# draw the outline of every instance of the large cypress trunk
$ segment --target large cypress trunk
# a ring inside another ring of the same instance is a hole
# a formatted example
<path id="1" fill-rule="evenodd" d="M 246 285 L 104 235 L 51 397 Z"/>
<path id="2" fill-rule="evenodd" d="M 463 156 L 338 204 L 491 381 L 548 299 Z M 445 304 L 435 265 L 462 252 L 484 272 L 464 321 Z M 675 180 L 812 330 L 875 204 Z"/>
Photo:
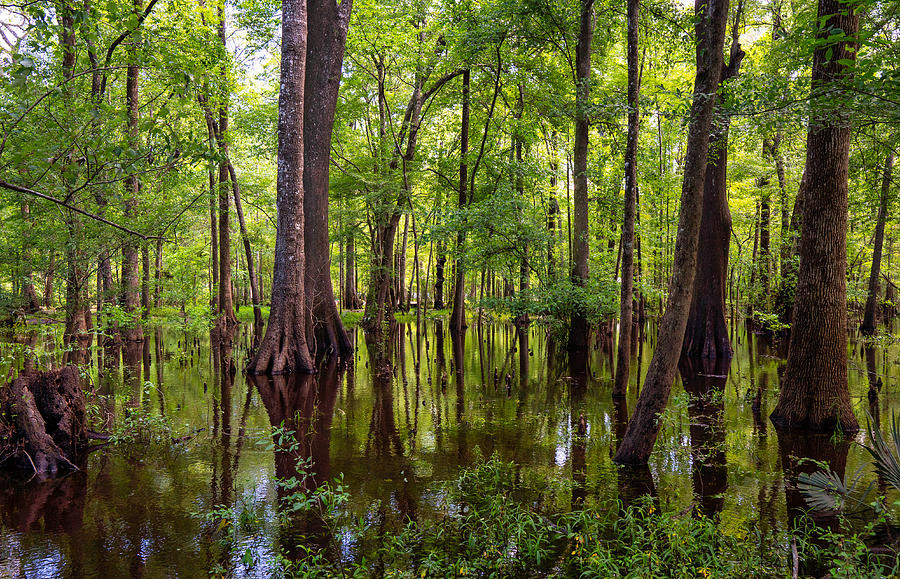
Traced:
<path id="1" fill-rule="evenodd" d="M 624 216 L 622 236 L 622 264 L 620 304 L 619 337 L 617 351 L 617 359 L 613 391 L 613 397 L 624 397 L 626 392 L 630 373 L 632 321 L 633 314 L 634 242 L 637 190 L 637 154 L 639 127 L 639 95 L 640 85 L 638 46 L 639 0 L 628 0 L 627 9 L 628 115 L 628 130 L 625 155 L 625 189 Z"/>
<path id="2" fill-rule="evenodd" d="M 727 272 L 732 222 L 726 192 L 729 120 L 725 117 L 714 121 L 711 133 L 708 153 L 709 157 L 704 178 L 699 247 L 705 248 L 698 254 L 691 306 L 682 348 L 683 355 L 693 358 L 729 359 L 733 356 L 725 318 L 725 287 Z M 744 55 L 739 43 L 739 26 L 734 26 L 732 32 L 732 43 L 728 66 L 723 69 L 720 84 L 737 75 Z"/>
<path id="3" fill-rule="evenodd" d="M 309 0 L 309 34 L 307 52 L 307 71 L 304 90 L 306 99 L 303 115 L 303 132 L 305 141 L 303 170 L 306 267 L 306 298 L 313 324 L 314 350 L 317 356 L 334 356 L 340 361 L 352 354 L 352 347 L 340 317 L 335 300 L 332 280 L 328 222 L 329 166 L 333 125 L 352 1 L 344 0 L 339 5 L 333 0 Z"/>
<path id="4" fill-rule="evenodd" d="M 858 424 L 850 405 L 847 375 L 846 235 L 847 229 L 850 122 L 840 105 L 831 108 L 826 105 L 814 110 L 807 139 L 806 194 L 803 204 L 803 223 L 800 244 L 800 262 L 788 355 L 778 403 L 770 417 L 777 428 L 829 432 L 839 428 L 846 432 L 857 432 Z M 822 42 L 815 49 L 812 73 L 812 96 L 828 91 L 830 100 L 840 93 L 839 84 L 849 79 L 851 72 L 846 62 L 855 60 L 855 44 L 846 40 Z M 818 38 L 827 39 L 834 28 L 839 28 L 850 38 L 855 38 L 859 27 L 859 15 L 838 0 L 818 0 L 818 21 L 822 23 Z"/>
<path id="5" fill-rule="evenodd" d="M 874 333 L 877 323 L 877 313 L 878 291 L 884 236 L 884 231 L 888 208 L 888 204 L 894 157 L 893 153 L 889 153 L 885 161 L 882 185 L 874 243 L 872 263 L 868 285 L 868 293 L 863 321 L 860 328 L 863 333 L 869 335 Z"/>
<path id="6" fill-rule="evenodd" d="M 283 4 L 282 35 L 281 88 L 279 98 L 278 134 L 279 138 L 277 188 L 277 228 L 272 289 L 272 306 L 267 330 L 259 349 L 247 370 L 257 374 L 270 373 L 313 372 L 314 367 L 307 340 L 307 324 L 308 314 L 305 296 L 304 191 L 303 179 L 304 157 L 304 126 L 303 119 L 307 37 L 307 10 L 305 0 L 287 0 Z"/>
<path id="7" fill-rule="evenodd" d="M 634 414 L 614 459 L 618 464 L 646 464 L 658 434 L 660 425 L 658 417 L 667 404 L 677 368 L 692 298 L 696 266 L 704 181 L 714 101 L 707 96 L 716 92 L 722 69 L 724 39 L 728 13 L 728 0 L 699 0 L 695 3 L 697 50 L 697 69 L 687 146 L 680 214 L 666 311 L 661 320 L 657 343 Z"/>
<path id="8" fill-rule="evenodd" d="M 587 108 L 590 91 L 590 61 L 593 32 L 593 0 L 580 0 L 580 28 L 576 48 L 576 115 L 573 163 L 574 181 L 574 189 L 573 266 L 571 272 L 572 284 L 583 288 L 588 278 L 589 239 L 588 224 L 588 189 L 587 166 L 589 123 Z M 571 314 L 568 344 L 569 351 L 585 351 L 588 345 L 588 322 L 584 312 L 578 309 Z"/>

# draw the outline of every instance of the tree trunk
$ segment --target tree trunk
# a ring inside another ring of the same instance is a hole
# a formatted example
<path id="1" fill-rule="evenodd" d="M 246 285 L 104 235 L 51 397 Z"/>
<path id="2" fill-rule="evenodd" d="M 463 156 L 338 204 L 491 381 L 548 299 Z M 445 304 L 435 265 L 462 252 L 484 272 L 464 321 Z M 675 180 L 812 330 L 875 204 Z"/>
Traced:
<path id="1" fill-rule="evenodd" d="M 138 321 L 140 300 L 139 261 L 136 239 L 129 235 L 123 242 L 122 277 L 123 291 L 123 305 L 125 312 L 131 316 L 128 326 L 123 332 L 123 338 L 128 341 L 139 341 L 143 339 L 143 331 Z M 131 148 L 136 148 L 139 136 L 139 100 L 138 87 L 139 83 L 138 48 L 136 43 L 130 47 L 126 78 L 126 95 L 128 136 Z M 127 220 L 135 217 L 140 190 L 140 184 L 136 174 L 129 174 L 125 181 L 124 214 Z M 141 0 L 134 0 L 133 11 L 137 15 L 141 10 Z"/>
<path id="2" fill-rule="evenodd" d="M 444 250 L 444 246 L 442 241 L 438 240 L 438 244 L 437 251 L 438 255 L 436 260 L 435 281 L 434 309 L 438 310 L 444 308 L 444 292 L 445 272 L 446 256 Z"/>
<path id="3" fill-rule="evenodd" d="M 149 246 L 145 241 L 141 247 L 142 261 L 141 303 L 141 318 L 146 321 L 149 317 L 150 301 L 150 282 L 151 278 Z"/>
<path id="4" fill-rule="evenodd" d="M 345 250 L 346 254 L 345 258 L 346 260 L 344 280 L 344 288 L 342 297 L 344 302 L 343 304 L 344 308 L 354 310 L 362 307 L 361 301 L 358 294 L 357 285 L 356 251 L 355 244 L 355 231 L 351 231 L 348 235 Z"/>
<path id="5" fill-rule="evenodd" d="M 304 91 L 307 104 L 303 111 L 304 164 L 303 169 L 306 270 L 306 298 L 313 325 L 314 351 L 317 356 L 333 356 L 340 361 L 347 359 L 354 350 L 341 320 L 335 300 L 332 280 L 328 220 L 329 167 L 333 125 L 352 1 L 344 0 L 338 5 L 334 0 L 309 0 L 309 35 L 307 49 L 307 71 Z"/>
<path id="6" fill-rule="evenodd" d="M 872 263 L 868 285 L 868 293 L 863 321 L 859 329 L 868 336 L 874 333 L 878 321 L 877 317 L 878 292 L 885 224 L 887 216 L 890 188 L 894 158 L 893 153 L 889 153 L 885 161 L 879 208 L 875 234 Z"/>
<path id="7" fill-rule="evenodd" d="M 666 310 L 660 322 L 657 343 L 634 414 L 614 459 L 618 464 L 646 464 L 658 434 L 660 425 L 658 417 L 666 406 L 677 368 L 693 293 L 703 194 L 703 187 L 714 104 L 714 100 L 707 96 L 716 93 L 722 69 L 724 39 L 728 13 L 728 0 L 700 0 L 695 4 L 697 49 L 696 55 L 697 69 L 686 153 L 680 216 Z"/>
<path id="8" fill-rule="evenodd" d="M 733 354 L 728 334 L 725 316 L 725 287 L 728 265 L 732 221 L 728 204 L 726 185 L 727 174 L 729 121 L 727 117 L 713 123 L 708 151 L 709 159 L 705 172 L 699 246 L 705 249 L 698 253 L 697 268 L 690 311 L 681 354 L 690 358 L 730 359 Z M 720 86 L 726 81 L 737 76 L 745 53 L 741 49 L 739 39 L 741 3 L 737 6 L 738 15 L 732 30 L 732 42 L 728 64 L 723 70 L 720 81 Z M 721 106 L 717 98 L 716 107 Z"/>
<path id="9" fill-rule="evenodd" d="M 633 311 L 634 251 L 635 222 L 637 193 L 637 154 L 639 130 L 639 98 L 640 84 L 638 42 L 639 10 L 640 0 L 627 0 L 627 57 L 628 79 L 627 91 L 628 105 L 628 128 L 625 155 L 625 185 L 624 216 L 622 236 L 622 263 L 619 332 L 616 368 L 612 396 L 617 397 L 625 397 L 629 380 L 632 324 Z"/>
<path id="10" fill-rule="evenodd" d="M 211 312 L 215 316 L 218 312 L 218 290 L 219 278 L 218 259 L 219 255 L 218 246 L 218 236 L 216 194 L 216 175 L 211 167 L 208 172 L 210 223 L 211 240 L 210 261 L 211 280 L 210 295 Z"/>
<path id="11" fill-rule="evenodd" d="M 31 261 L 31 231 L 33 224 L 30 214 L 30 205 L 26 202 L 21 205 L 21 214 L 24 220 L 28 225 L 28 231 L 26 234 L 26 238 L 23 242 L 22 262 L 23 264 L 23 285 L 22 289 L 23 305 L 26 313 L 32 313 L 38 311 L 41 306 L 41 302 L 34 285 L 34 280 L 33 269 Z"/>
<path id="12" fill-rule="evenodd" d="M 281 86 L 279 97 L 278 131 L 279 139 L 277 187 L 277 228 L 272 289 L 272 304 L 268 326 L 259 350 L 249 366 L 250 372 L 258 374 L 269 373 L 274 374 L 315 371 L 307 340 L 307 323 L 309 314 L 305 297 L 305 272 L 306 258 L 304 238 L 305 229 L 304 212 L 304 124 L 303 119 L 307 37 L 307 3 L 302 0 L 287 0 L 283 3 L 282 34 Z"/>
<path id="13" fill-rule="evenodd" d="M 788 239 L 785 243 L 788 247 L 786 259 L 782 261 L 781 280 L 775 298 L 775 311 L 782 323 L 790 324 L 793 310 L 799 264 L 799 257 L 800 234 L 802 227 L 803 200 L 806 196 L 807 182 L 806 170 L 804 170 L 794 203 L 788 233 Z"/>
<path id="14" fill-rule="evenodd" d="M 572 284 L 583 288 L 589 276 L 588 186 L 587 165 L 589 127 L 588 108 L 590 92 L 591 48 L 593 33 L 593 0 L 580 0 L 580 28 L 576 48 L 576 112 L 573 167 L 574 187 L 573 265 L 571 272 Z M 588 323 L 585 313 L 579 309 L 572 313 L 569 331 L 568 350 L 573 352 L 586 350 L 588 345 Z"/>
<path id="15" fill-rule="evenodd" d="M 161 296 L 163 275 L 162 268 L 163 239 L 159 238 L 156 243 L 155 266 L 155 278 L 154 297 L 153 301 L 156 308 L 162 307 L 162 300 Z"/>
<path id="16" fill-rule="evenodd" d="M 247 269 L 249 281 L 251 298 L 254 312 L 254 323 L 260 326 L 263 322 L 262 315 L 260 307 L 261 303 L 258 284 L 258 279 L 243 212 L 240 189 L 237 179 L 236 172 L 232 164 L 229 159 L 228 164 L 228 170 L 231 181 L 234 202 L 239 224 L 241 236 L 245 252 Z"/>
<path id="17" fill-rule="evenodd" d="M 808 134 L 806 171 L 807 189 L 803 205 L 803 223 L 800 245 L 800 261 L 787 362 L 777 405 L 770 418 L 779 430 L 804 429 L 809 431 L 832 432 L 838 428 L 848 433 L 857 432 L 858 424 L 850 404 L 847 375 L 846 235 L 847 231 L 850 124 L 845 111 L 838 106 L 834 111 L 813 110 L 817 113 L 811 120 Z M 859 27 L 859 15 L 839 0 L 819 0 L 817 21 L 821 23 L 812 67 L 812 98 L 822 91 L 828 92 L 830 100 L 838 85 L 852 76 L 852 63 L 856 54 L 856 45 L 849 41 L 825 42 L 835 28 L 842 29 L 847 38 L 855 38 Z"/>
<path id="18" fill-rule="evenodd" d="M 460 179 L 459 188 L 458 207 L 461 212 L 467 205 L 468 164 L 470 104 L 470 70 L 466 69 L 463 73 L 462 80 L 462 104 L 460 142 L 460 162 L 459 171 Z M 464 331 L 467 326 L 465 311 L 465 273 L 462 254 L 464 247 L 465 237 L 463 228 L 459 229 L 456 242 L 455 278 L 453 292 L 453 306 L 449 323 L 451 331 Z"/>
<path id="19" fill-rule="evenodd" d="M 43 305 L 45 308 L 49 308 L 53 306 L 54 281 L 56 266 L 56 250 L 51 250 L 50 262 L 47 270 L 45 274 L 43 296 Z"/>

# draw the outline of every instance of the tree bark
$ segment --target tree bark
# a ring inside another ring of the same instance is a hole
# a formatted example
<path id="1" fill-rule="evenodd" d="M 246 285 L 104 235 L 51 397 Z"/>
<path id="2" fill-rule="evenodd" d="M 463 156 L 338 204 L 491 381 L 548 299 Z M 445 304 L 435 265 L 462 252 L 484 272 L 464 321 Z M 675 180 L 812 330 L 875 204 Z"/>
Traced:
<path id="1" fill-rule="evenodd" d="M 140 299 L 139 260 L 136 239 L 130 236 L 124 240 L 123 247 L 122 275 L 123 291 L 123 310 L 132 317 L 128 325 L 123 331 L 123 338 L 127 341 L 139 341 L 143 339 L 143 330 L 138 322 Z M 137 148 L 139 135 L 139 73 L 137 44 L 132 44 L 129 51 L 129 63 L 127 67 L 126 80 L 127 129 L 131 149 Z M 140 183 L 136 174 L 131 173 L 125 181 L 124 215 L 128 218 L 135 218 L 140 190 Z M 141 0 L 134 0 L 132 11 L 136 14 L 141 12 Z"/>
<path id="2" fill-rule="evenodd" d="M 460 141 L 459 189 L 458 207 L 461 212 L 467 206 L 468 160 L 470 113 L 470 70 L 466 69 L 462 76 L 462 103 Z M 462 254 L 464 249 L 465 237 L 462 227 L 457 234 L 456 246 L 457 256 L 455 262 L 455 278 L 453 292 L 453 306 L 449 323 L 451 331 L 460 332 L 465 330 L 467 326 L 465 310 L 465 273 Z"/>
<path id="3" fill-rule="evenodd" d="M 815 110 L 808 133 L 806 170 L 807 190 L 803 205 L 803 223 L 800 245 L 800 263 L 787 361 L 778 402 L 770 418 L 777 428 L 783 430 L 800 429 L 828 433 L 838 429 L 848 433 L 856 432 L 859 427 L 850 405 L 847 374 L 846 234 L 847 230 L 850 123 L 846 113 L 839 105 L 830 110 L 827 104 Z M 820 42 L 814 53 L 812 73 L 812 96 L 815 103 L 817 92 L 828 91 L 830 100 L 840 92 L 840 85 L 851 77 L 853 68 L 845 63 L 855 60 L 856 46 L 852 41 Z M 817 21 L 822 24 L 817 36 L 822 40 L 827 39 L 836 27 L 851 39 L 858 34 L 860 15 L 838 0 L 819 0 Z"/>
<path id="4" fill-rule="evenodd" d="M 214 315 L 218 314 L 218 305 L 219 301 L 218 294 L 219 273 L 218 262 L 219 253 L 218 248 L 218 235 L 216 193 L 216 175 L 211 167 L 208 172 L 210 223 L 211 244 L 210 255 L 211 286 L 210 289 L 210 303 L 212 312 Z"/>
<path id="5" fill-rule="evenodd" d="M 245 252 L 252 304 L 254 313 L 254 323 L 260 326 L 263 322 L 261 310 L 261 301 L 258 284 L 258 279 L 244 216 L 240 190 L 235 169 L 229 159 L 227 165 L 230 178 L 234 202 L 239 224 L 241 236 Z"/>
<path id="6" fill-rule="evenodd" d="M 626 394 L 630 372 L 632 320 L 633 314 L 634 244 L 637 191 L 637 154 L 640 118 L 639 107 L 640 76 L 639 71 L 638 35 L 640 0 L 627 0 L 627 57 L 628 79 L 627 91 L 628 107 L 628 128 L 625 155 L 625 185 L 624 216 L 622 236 L 622 263 L 619 331 L 616 368 L 612 393 L 613 397 L 622 397 Z"/>
<path id="7" fill-rule="evenodd" d="M 574 191 L 573 264 L 571 272 L 571 282 L 578 287 L 584 287 L 589 275 L 588 187 L 587 164 L 589 127 L 588 108 L 590 93 L 591 47 L 593 35 L 593 0 L 580 0 L 580 28 L 576 46 L 576 111 L 573 168 L 574 180 Z M 568 344 L 568 351 L 586 351 L 588 344 L 588 322 L 584 311 L 577 309 L 571 315 Z"/>
<path id="8" fill-rule="evenodd" d="M 345 250 L 346 254 L 345 258 L 346 260 L 344 280 L 343 301 L 344 308 L 353 310 L 361 308 L 362 304 L 358 294 L 357 285 L 356 251 L 355 242 L 355 231 L 351 230 L 348 235 Z"/>
<path id="9" fill-rule="evenodd" d="M 306 269 L 306 298 L 313 325 L 314 352 L 318 356 L 334 356 L 339 362 L 351 356 L 353 349 L 337 309 L 331 275 L 331 259 L 328 223 L 329 166 L 333 126 L 352 0 L 343 0 L 339 5 L 333 0 L 309 0 L 309 33 L 307 49 L 307 71 L 304 90 L 306 105 L 303 111 L 304 164 L 303 169 Z"/>
<path id="10" fill-rule="evenodd" d="M 696 55 L 697 69 L 687 146 L 685 153 L 685 166 L 678 231 L 675 245 L 673 267 L 666 310 L 661 320 L 657 343 L 634 414 L 614 459 L 618 464 L 646 464 L 657 437 L 660 425 L 658 417 L 666 406 L 677 368 L 693 293 L 702 205 L 704 179 L 714 104 L 712 96 L 717 90 L 722 69 L 724 39 L 728 13 L 728 0 L 697 0 L 695 5 L 697 50 Z"/>
<path id="11" fill-rule="evenodd" d="M 56 250 L 51 250 L 50 261 L 48 268 L 45 274 L 43 296 L 43 307 L 48 308 L 53 306 L 54 283 L 56 266 Z"/>
<path id="12" fill-rule="evenodd" d="M 304 237 L 305 231 L 304 208 L 304 124 L 303 120 L 307 38 L 307 3 L 303 0 L 286 0 L 283 4 L 281 82 L 278 123 L 277 228 L 272 289 L 272 306 L 267 330 L 259 349 L 248 368 L 255 374 L 269 373 L 274 374 L 315 371 L 308 344 L 307 331 L 308 312 L 304 286 L 306 259 Z"/>
<path id="13" fill-rule="evenodd" d="M 728 333 L 725 316 L 725 287 L 728 265 L 732 221 L 728 204 L 726 185 L 727 175 L 729 120 L 725 117 L 713 122 L 708 153 L 709 158 L 705 172 L 699 246 L 705 249 L 698 253 L 697 272 L 695 277 L 690 311 L 681 354 L 690 358 L 730 359 L 733 354 Z M 744 53 L 739 43 L 739 23 L 743 5 L 739 3 L 732 31 L 732 42 L 728 64 L 723 70 L 719 86 L 738 75 Z M 721 107 L 717 97 L 716 108 Z"/>
<path id="14" fill-rule="evenodd" d="M 32 313 L 40 310 L 41 302 L 34 285 L 33 267 L 31 261 L 31 230 L 33 227 L 33 221 L 30 215 L 30 205 L 26 202 L 21 205 L 21 214 L 28 228 L 28 233 L 26 233 L 26 238 L 23 242 L 22 260 L 23 266 L 23 285 L 22 289 L 23 305 L 26 313 Z"/>
<path id="15" fill-rule="evenodd" d="M 878 320 L 877 309 L 879 280 L 881 264 L 885 224 L 887 216 L 890 188 L 894 158 L 893 153 L 889 153 L 885 161 L 879 208 L 875 234 L 872 263 L 868 285 L 868 293 L 863 321 L 859 329 L 868 336 L 874 333 Z"/>

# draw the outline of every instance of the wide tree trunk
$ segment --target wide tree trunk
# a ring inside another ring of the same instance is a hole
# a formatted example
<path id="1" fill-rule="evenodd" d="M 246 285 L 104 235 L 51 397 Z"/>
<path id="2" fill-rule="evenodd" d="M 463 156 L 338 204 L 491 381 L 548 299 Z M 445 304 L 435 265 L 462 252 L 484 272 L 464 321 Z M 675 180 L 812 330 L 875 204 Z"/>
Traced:
<path id="1" fill-rule="evenodd" d="M 868 285 L 868 293 L 863 321 L 859 329 L 868 336 L 874 333 L 877 323 L 877 314 L 878 292 L 885 224 L 887 216 L 889 196 L 894 158 L 893 153 L 889 153 L 885 161 L 880 201 L 875 234 L 872 263 Z"/>
<path id="2" fill-rule="evenodd" d="M 703 251 L 698 253 L 697 267 L 690 310 L 682 348 L 683 355 L 692 358 L 728 359 L 733 356 L 725 318 L 725 287 L 728 265 L 732 221 L 728 204 L 726 185 L 727 174 L 729 121 L 726 117 L 713 123 L 708 152 L 709 157 L 704 178 L 699 247 L 703 247 Z M 732 42 L 728 64 L 723 70 L 719 85 L 738 75 L 741 62 L 745 54 L 739 44 L 739 25 L 734 25 L 732 32 Z M 738 11 L 743 10 L 740 3 Z"/>
<path id="3" fill-rule="evenodd" d="M 621 398 L 626 394 L 630 372 L 632 320 L 633 314 L 634 248 L 635 221 L 637 196 L 637 154 L 639 130 L 639 100 L 640 80 L 638 46 L 638 33 L 640 0 L 627 0 L 627 56 L 628 78 L 627 94 L 628 102 L 628 128 L 625 155 L 625 185 L 624 216 L 622 236 L 622 262 L 619 331 L 616 368 L 612 396 Z"/>
<path id="4" fill-rule="evenodd" d="M 279 138 L 277 188 L 277 227 L 271 309 L 267 330 L 259 349 L 249 366 L 249 371 L 256 374 L 271 373 L 314 372 L 314 366 L 307 341 L 307 324 L 309 314 L 305 297 L 305 274 L 306 258 L 304 238 L 305 233 L 303 172 L 304 168 L 304 82 L 306 67 L 307 29 L 307 3 L 302 0 L 287 0 L 283 3 L 282 35 L 281 88 L 279 96 L 278 132 Z"/>
<path id="5" fill-rule="evenodd" d="M 331 259 L 328 223 L 329 170 L 332 132 L 352 0 L 343 0 L 339 5 L 333 0 L 308 0 L 309 34 L 307 49 L 307 72 L 305 82 L 306 105 L 303 111 L 304 161 L 303 169 L 306 269 L 306 298 L 313 324 L 313 349 L 317 356 L 334 356 L 339 360 L 347 359 L 353 349 L 341 320 L 335 300 L 331 272 Z"/>
<path id="6" fill-rule="evenodd" d="M 593 0 L 580 0 L 580 28 L 576 46 L 576 113 L 573 166 L 574 178 L 574 192 L 573 263 L 571 273 L 572 284 L 582 288 L 586 283 L 589 275 L 588 187 L 587 164 L 589 127 L 588 108 L 590 92 L 591 48 L 593 33 Z M 585 351 L 588 345 L 588 323 L 584 311 L 576 310 L 571 315 L 568 344 L 568 351 Z"/>
<path id="7" fill-rule="evenodd" d="M 808 135 L 806 172 L 807 190 L 803 205 L 803 222 L 800 245 L 800 262 L 787 362 L 781 385 L 779 401 L 770 418 L 777 428 L 829 432 L 839 428 L 845 432 L 857 432 L 858 423 L 850 404 L 847 375 L 846 239 L 848 215 L 848 185 L 850 122 L 841 106 L 831 107 L 826 105 L 814 111 Z M 859 15 L 839 0 L 818 0 L 819 43 L 814 54 L 812 74 L 812 96 L 827 91 L 829 100 L 840 92 L 839 85 L 850 78 L 857 45 L 847 40 L 825 42 L 835 28 L 841 29 L 848 38 L 855 38 L 859 28 Z"/>
<path id="8" fill-rule="evenodd" d="M 646 464 L 657 437 L 660 425 L 658 418 L 667 403 L 677 368 L 693 293 L 702 205 L 704 180 L 714 105 L 714 100 L 708 97 L 717 91 L 722 69 L 724 39 L 728 13 L 728 0 L 698 0 L 695 5 L 697 50 L 696 55 L 697 68 L 686 152 L 680 216 L 666 310 L 661 320 L 657 343 L 634 414 L 614 459 L 618 464 Z"/>

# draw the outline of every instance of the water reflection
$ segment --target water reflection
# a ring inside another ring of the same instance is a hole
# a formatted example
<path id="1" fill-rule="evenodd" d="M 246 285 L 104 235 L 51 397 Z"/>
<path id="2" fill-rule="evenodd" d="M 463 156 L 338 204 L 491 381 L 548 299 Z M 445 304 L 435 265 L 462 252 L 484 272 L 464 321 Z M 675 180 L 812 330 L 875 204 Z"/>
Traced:
<path id="1" fill-rule="evenodd" d="M 446 482 L 481 455 L 515 462 L 523 481 L 562 481 L 556 505 L 575 508 L 618 498 L 629 505 L 645 494 L 678 513 L 690 507 L 718 519 L 723 533 L 755 525 L 772 536 L 772 548 L 787 544 L 792 515 L 805 506 L 794 485 L 800 458 L 816 449 L 788 445 L 768 424 L 767 412 L 775 403 L 780 348 L 740 326 L 734 330 L 735 357 L 730 368 L 682 367 L 650 464 L 642 469 L 617 469 L 611 460 L 635 402 L 645 360 L 652 356 L 655 333 L 651 328 L 633 353 L 634 378 L 627 398 L 613 401 L 610 396 L 614 349 L 612 328 L 603 327 L 583 356 L 569 356 L 546 327 L 481 324 L 463 335 L 447 332 L 445 321 L 399 326 L 380 356 L 371 355 L 360 331 L 349 332 L 358 350 L 343 375 L 330 367 L 313 376 L 240 379 L 254 335 L 248 326 L 224 342 L 217 335 L 192 335 L 179 328 L 152 328 L 137 349 L 109 338 L 95 344 L 97 365 L 87 371 L 98 395 L 92 400 L 109 422 L 146 414 L 172 421 L 176 441 L 163 447 L 138 444 L 133 450 L 111 447 L 90 454 L 84 478 L 50 482 L 75 488 L 40 487 L 0 480 L 2 539 L 15 547 L 29 576 L 66 575 L 61 568 L 82 568 L 89 577 L 108 567 L 114 575 L 201 576 L 217 566 L 239 573 L 245 548 L 264 554 L 268 544 L 281 544 L 296 554 L 300 542 L 333 553 L 335 541 L 345 546 L 345 537 L 329 537 L 315 519 L 295 520 L 286 530 L 269 523 L 256 544 L 236 542 L 222 550 L 205 547 L 205 526 L 189 514 L 222 505 L 257 505 L 265 522 L 286 492 L 275 487 L 274 478 L 297 476 L 296 459 L 310 459 L 313 465 L 307 485 L 317 485 L 342 472 L 351 498 L 348 508 L 378 531 L 395 531 L 409 520 L 438 520 L 445 515 Z M 876 418 L 898 408 L 887 383 L 899 347 L 853 349 L 850 374 L 852 395 Z M 271 427 L 285 423 L 302 441 L 294 456 L 276 455 L 253 444 L 254 439 L 271 438 Z M 850 446 L 836 464 L 851 473 L 869 460 L 859 448 Z M 58 366 L 63 352 L 49 354 L 51 340 L 36 339 L 34 347 Z M 358 544 L 353 549 L 376 551 L 378 544 Z M 55 503 L 61 513 L 39 506 Z M 866 403 L 873 389 L 878 398 Z"/>
<path id="2" fill-rule="evenodd" d="M 699 512 L 708 517 L 717 518 L 724 508 L 725 494 L 728 488 L 726 458 L 726 434 L 724 416 L 725 387 L 731 362 L 730 358 L 694 360 L 684 358 L 678 363 L 684 389 L 689 395 L 688 412 L 690 423 L 690 437 L 693 493 L 699 502 Z"/>

